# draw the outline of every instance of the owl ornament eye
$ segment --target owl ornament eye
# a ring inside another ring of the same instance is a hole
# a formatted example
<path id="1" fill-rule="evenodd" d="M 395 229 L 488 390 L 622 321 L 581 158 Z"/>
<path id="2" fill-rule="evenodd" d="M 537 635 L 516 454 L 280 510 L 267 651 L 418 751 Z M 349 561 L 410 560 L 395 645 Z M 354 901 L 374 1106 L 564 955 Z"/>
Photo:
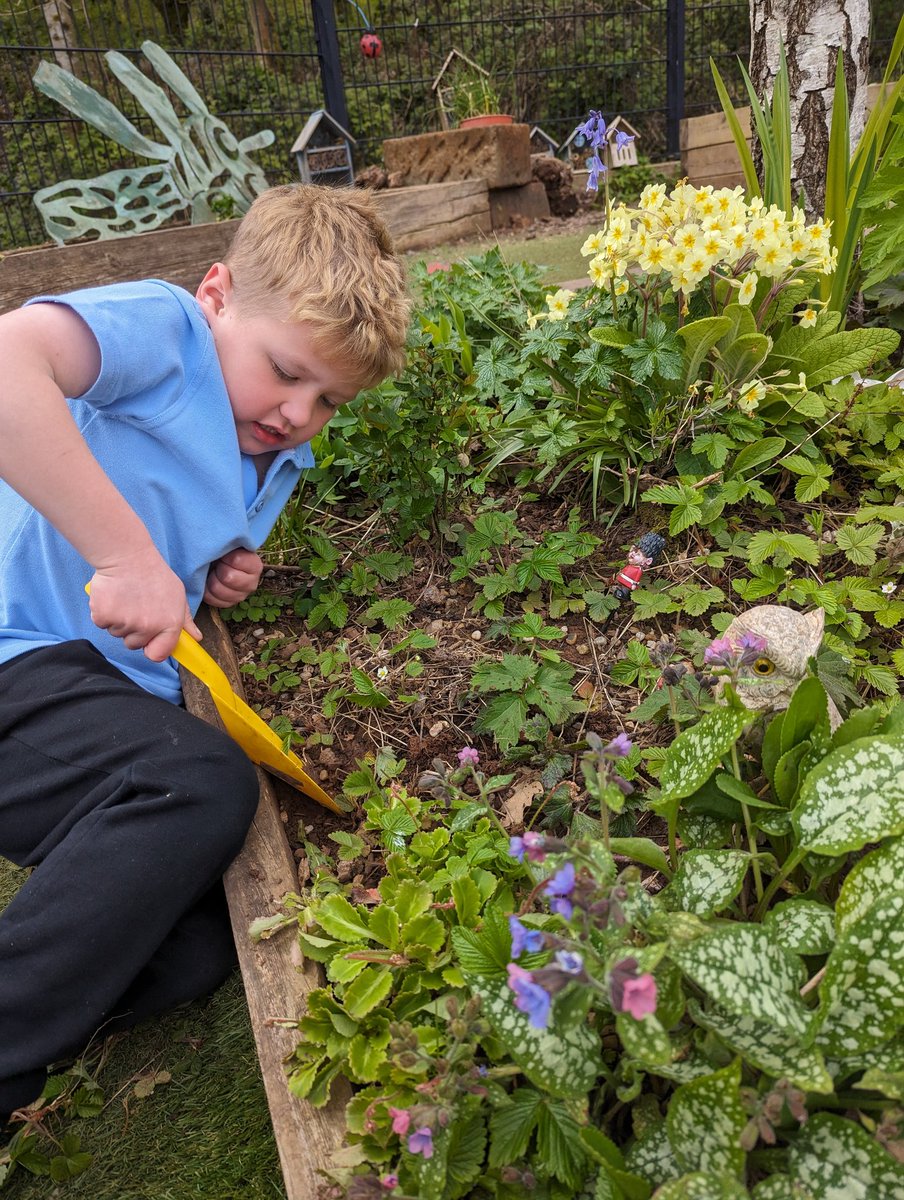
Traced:
<path id="1" fill-rule="evenodd" d="M 765 677 L 772 675 L 776 669 L 775 664 L 770 658 L 763 656 L 759 656 L 752 664 L 752 671 L 756 676 Z"/>

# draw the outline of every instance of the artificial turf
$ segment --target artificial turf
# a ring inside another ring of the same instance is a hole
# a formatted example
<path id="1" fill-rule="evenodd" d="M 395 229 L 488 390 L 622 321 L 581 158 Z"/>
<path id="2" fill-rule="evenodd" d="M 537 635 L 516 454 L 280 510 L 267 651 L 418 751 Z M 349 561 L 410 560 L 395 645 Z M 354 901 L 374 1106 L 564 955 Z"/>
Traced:
<path id="1" fill-rule="evenodd" d="M 157 1200 L 280 1200 L 285 1194 L 241 982 L 237 973 L 211 997 L 108 1042 L 96 1077 L 103 1090 L 105 1105 L 100 1115 L 82 1119 L 52 1115 L 47 1128 L 54 1137 L 74 1132 L 94 1161 L 83 1174 L 60 1184 L 17 1168 L 0 1189 L 4 1200 Z M 0 858 L 0 907 L 7 903 L 25 876 Z M 171 1081 L 158 1083 L 148 1095 L 140 1094 L 159 1072 L 169 1072 Z M 40 1149 L 53 1154 L 52 1143 L 44 1141 Z"/>

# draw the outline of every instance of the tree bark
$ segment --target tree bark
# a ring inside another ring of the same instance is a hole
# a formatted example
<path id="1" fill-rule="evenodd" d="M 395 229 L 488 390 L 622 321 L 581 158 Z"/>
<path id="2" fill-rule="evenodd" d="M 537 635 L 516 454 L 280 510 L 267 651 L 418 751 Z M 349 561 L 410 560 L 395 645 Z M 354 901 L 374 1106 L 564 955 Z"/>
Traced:
<path id="1" fill-rule="evenodd" d="M 273 18 L 266 0 L 245 0 L 254 43 L 257 64 L 264 68 L 279 69 L 279 59 L 274 59 L 274 55 L 279 49 L 278 39 L 275 28 Z"/>
<path id="2" fill-rule="evenodd" d="M 61 68 L 76 75 L 73 57 L 70 52 L 77 44 L 73 19 L 70 5 L 67 0 L 46 0 L 41 6 L 56 64 Z"/>
<path id="3" fill-rule="evenodd" d="M 759 97 L 771 96 L 780 61 L 780 45 L 784 45 L 789 74 L 792 146 L 792 192 L 798 192 L 809 217 L 820 216 L 824 207 L 826 170 L 836 58 L 841 53 L 848 93 L 851 147 L 856 146 L 865 125 L 870 23 L 869 0 L 751 0 L 751 50 L 749 74 Z"/>

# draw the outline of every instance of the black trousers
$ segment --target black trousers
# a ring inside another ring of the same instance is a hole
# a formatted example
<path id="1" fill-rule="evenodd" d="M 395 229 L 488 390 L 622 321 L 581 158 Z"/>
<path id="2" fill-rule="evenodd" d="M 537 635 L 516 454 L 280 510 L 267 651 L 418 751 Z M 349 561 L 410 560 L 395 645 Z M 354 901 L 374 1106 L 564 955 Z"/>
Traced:
<path id="1" fill-rule="evenodd" d="M 256 773 L 245 755 L 225 734 L 134 684 L 84 640 L 31 651 L 0 666 L 0 853 L 21 867 L 36 867 L 0 918 L 0 1116 L 37 1098 L 49 1063 L 79 1052 L 98 1031 L 102 1036 L 211 991 L 230 972 L 236 958 L 220 879 L 241 847 L 259 800 Z"/>

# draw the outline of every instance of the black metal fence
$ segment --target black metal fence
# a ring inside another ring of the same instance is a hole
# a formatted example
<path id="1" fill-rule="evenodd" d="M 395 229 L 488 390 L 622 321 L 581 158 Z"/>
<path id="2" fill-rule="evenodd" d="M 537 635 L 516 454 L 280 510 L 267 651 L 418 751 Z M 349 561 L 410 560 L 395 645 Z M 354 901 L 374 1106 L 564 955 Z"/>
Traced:
<path id="1" fill-rule="evenodd" d="M 288 151 L 311 110 L 326 106 L 356 136 L 358 166 L 378 160 L 381 140 L 440 127 L 433 82 L 453 47 L 489 71 L 507 107 L 521 120 L 538 123 L 557 140 L 563 139 L 591 107 L 625 116 L 640 132 L 639 151 L 653 161 L 676 154 L 680 117 L 718 108 L 708 62 L 712 55 L 737 99 L 742 98 L 736 60 L 748 54 L 748 0 L 539 0 L 519 4 L 497 0 L 335 0 L 31 0 L 0 0 L 0 249 L 35 244 L 46 238 L 31 197 L 37 189 L 67 178 L 86 178 L 134 162 L 120 147 L 37 92 L 30 81 L 41 59 L 55 61 L 108 97 L 144 134 L 156 135 L 155 125 L 106 68 L 103 52 L 116 47 L 141 66 L 140 43 L 148 38 L 167 49 L 209 105 L 239 138 L 266 127 L 277 134 L 273 146 L 254 154 L 273 184 L 297 177 Z M 873 33 L 890 45 L 897 0 L 872 0 L 882 26 Z M 373 59 L 363 56 L 359 39 L 372 26 L 382 41 L 382 53 Z"/>

